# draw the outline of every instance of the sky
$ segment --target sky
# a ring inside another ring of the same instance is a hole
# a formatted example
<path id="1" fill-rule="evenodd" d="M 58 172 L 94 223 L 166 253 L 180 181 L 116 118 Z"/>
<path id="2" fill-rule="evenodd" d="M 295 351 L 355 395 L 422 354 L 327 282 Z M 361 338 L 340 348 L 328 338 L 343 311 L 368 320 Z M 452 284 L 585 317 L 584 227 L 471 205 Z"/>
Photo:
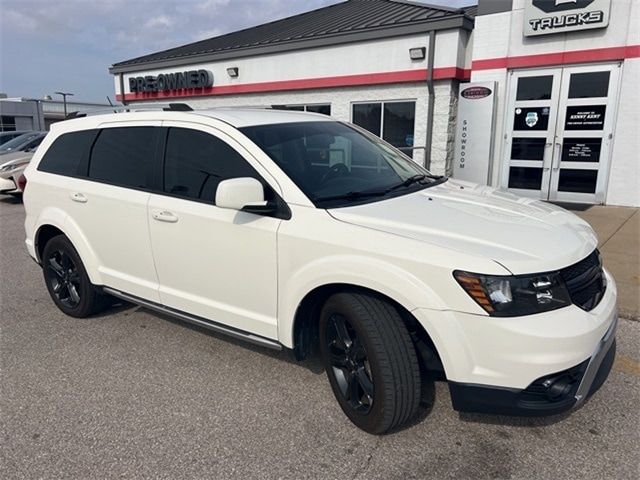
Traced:
<path id="1" fill-rule="evenodd" d="M 73 100 L 106 102 L 106 96 L 114 97 L 114 80 L 107 70 L 111 64 L 146 54 L 227 33 L 336 3 L 342 0 L 41 0 L 0 0 L 0 91 L 11 97 L 41 98 L 59 91 L 74 92 Z M 456 7 L 475 4 L 475 0 L 431 0 L 427 3 Z"/>

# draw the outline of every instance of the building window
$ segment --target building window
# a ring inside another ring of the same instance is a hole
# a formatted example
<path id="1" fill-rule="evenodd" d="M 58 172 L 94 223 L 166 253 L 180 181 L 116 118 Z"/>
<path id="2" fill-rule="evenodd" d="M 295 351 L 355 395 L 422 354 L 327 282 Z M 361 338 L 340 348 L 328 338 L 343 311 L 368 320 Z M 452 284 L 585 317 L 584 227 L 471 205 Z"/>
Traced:
<path id="1" fill-rule="evenodd" d="M 15 131 L 16 129 L 15 121 L 15 117 L 2 115 L 1 117 L 0 115 L 0 131 Z"/>
<path id="2" fill-rule="evenodd" d="M 392 102 L 358 103 L 352 105 L 352 119 L 353 123 L 380 137 L 402 151 L 408 156 L 413 157 L 415 118 L 415 101 L 407 102 Z"/>
<path id="3" fill-rule="evenodd" d="M 331 114 L 331 104 L 312 104 L 310 105 L 272 105 L 272 108 L 278 110 L 301 111 L 311 112 L 318 113 L 330 116 Z"/>

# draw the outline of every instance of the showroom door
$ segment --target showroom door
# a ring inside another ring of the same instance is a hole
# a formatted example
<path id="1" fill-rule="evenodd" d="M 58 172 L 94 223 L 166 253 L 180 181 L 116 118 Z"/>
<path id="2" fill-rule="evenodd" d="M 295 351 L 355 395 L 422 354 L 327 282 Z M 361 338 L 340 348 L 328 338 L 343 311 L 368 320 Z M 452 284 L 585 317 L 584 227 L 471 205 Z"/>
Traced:
<path id="1" fill-rule="evenodd" d="M 513 72 L 509 95 L 510 114 L 508 130 L 505 136 L 507 144 L 503 174 L 504 186 L 518 194 L 547 200 L 586 203 L 603 203 L 605 198 L 610 155 L 613 137 L 614 110 L 616 103 L 619 65 L 586 66 Z"/>
<path id="2" fill-rule="evenodd" d="M 555 130 L 557 117 L 562 73 L 561 69 L 544 69 L 544 70 L 512 72 L 509 96 L 508 124 L 505 167 L 502 177 L 506 182 L 505 186 L 518 195 L 545 199 L 549 197 L 550 176 L 556 138 Z"/>

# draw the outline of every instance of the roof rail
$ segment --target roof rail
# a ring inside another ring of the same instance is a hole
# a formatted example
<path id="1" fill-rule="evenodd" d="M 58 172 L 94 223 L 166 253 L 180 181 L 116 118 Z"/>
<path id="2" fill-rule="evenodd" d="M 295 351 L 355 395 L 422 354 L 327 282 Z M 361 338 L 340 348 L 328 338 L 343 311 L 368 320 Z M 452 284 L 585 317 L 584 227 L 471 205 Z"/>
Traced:
<path id="1" fill-rule="evenodd" d="M 158 103 L 154 104 L 147 104 L 136 106 L 124 105 L 84 111 L 84 112 L 75 111 L 68 114 L 65 118 L 65 120 L 109 113 L 137 112 L 148 111 L 155 111 L 159 110 L 166 111 L 185 112 L 194 110 L 190 106 L 184 103 Z"/>

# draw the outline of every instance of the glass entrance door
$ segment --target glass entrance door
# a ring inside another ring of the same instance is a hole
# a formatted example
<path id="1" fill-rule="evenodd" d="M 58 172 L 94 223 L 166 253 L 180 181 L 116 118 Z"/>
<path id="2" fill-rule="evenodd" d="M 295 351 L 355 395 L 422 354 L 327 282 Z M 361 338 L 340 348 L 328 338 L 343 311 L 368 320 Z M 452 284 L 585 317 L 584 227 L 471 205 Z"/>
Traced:
<path id="1" fill-rule="evenodd" d="M 614 109 L 616 102 L 619 66 L 615 65 L 602 65 L 513 72 L 510 87 L 509 115 L 504 168 L 502 173 L 503 185 L 518 194 L 548 200 L 587 203 L 602 203 L 605 197 L 610 153 L 613 136 Z"/>
<path id="2" fill-rule="evenodd" d="M 505 168 L 502 178 L 506 180 L 506 187 L 520 195 L 547 199 L 549 195 L 550 173 L 553 157 L 553 147 L 555 140 L 555 130 L 562 73 L 560 69 L 547 69 L 528 72 L 512 72 L 510 99 L 507 122 L 510 122 L 507 139 Z"/>

